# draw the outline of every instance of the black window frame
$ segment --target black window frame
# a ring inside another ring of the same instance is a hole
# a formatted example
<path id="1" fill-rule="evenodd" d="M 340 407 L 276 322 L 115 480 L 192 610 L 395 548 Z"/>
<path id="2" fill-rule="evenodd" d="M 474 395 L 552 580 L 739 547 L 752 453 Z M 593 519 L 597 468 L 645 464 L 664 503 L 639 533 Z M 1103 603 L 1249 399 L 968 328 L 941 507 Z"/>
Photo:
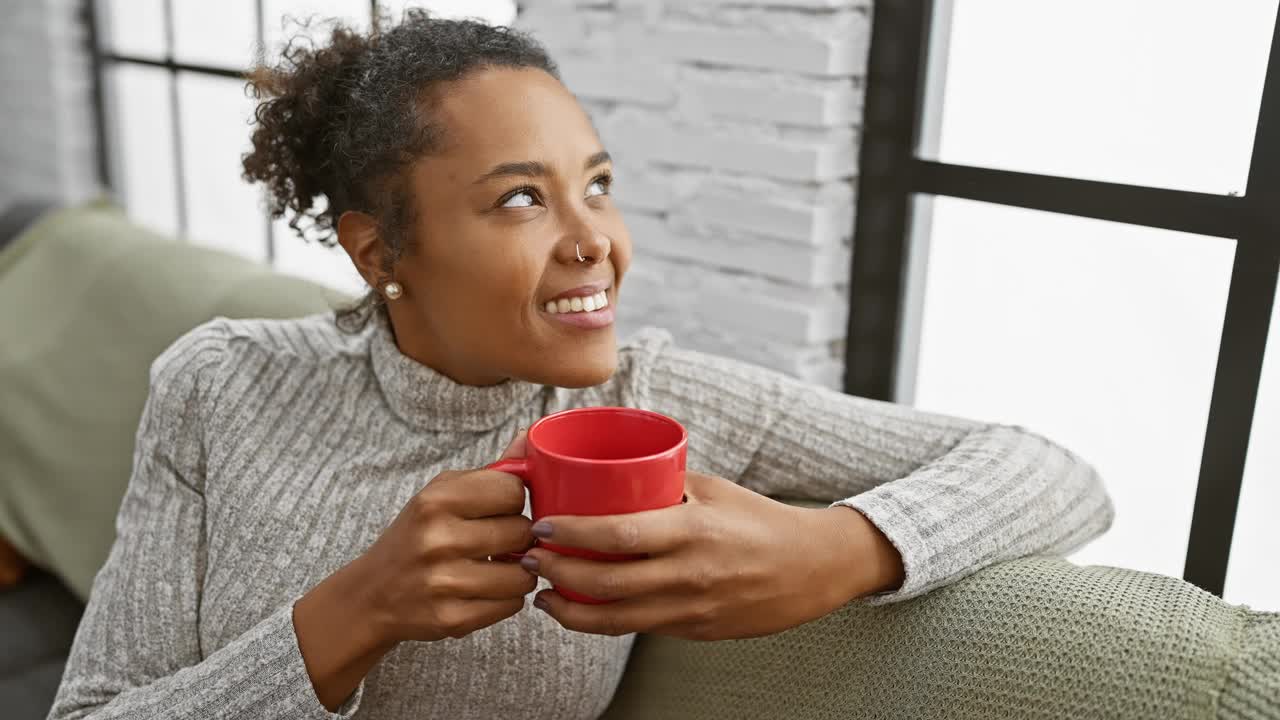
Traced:
<path id="1" fill-rule="evenodd" d="M 1280 264 L 1280 17 L 1273 31 L 1246 188 L 1243 195 L 1218 195 L 951 164 L 920 158 L 932 25 L 939 0 L 876 0 L 873 9 L 850 286 L 850 310 L 846 343 L 845 392 L 893 401 L 908 298 L 905 294 L 914 202 L 917 198 L 948 197 L 1231 239 L 1236 245 L 1203 448 L 1183 578 L 1221 597 L 1224 586 Z"/>

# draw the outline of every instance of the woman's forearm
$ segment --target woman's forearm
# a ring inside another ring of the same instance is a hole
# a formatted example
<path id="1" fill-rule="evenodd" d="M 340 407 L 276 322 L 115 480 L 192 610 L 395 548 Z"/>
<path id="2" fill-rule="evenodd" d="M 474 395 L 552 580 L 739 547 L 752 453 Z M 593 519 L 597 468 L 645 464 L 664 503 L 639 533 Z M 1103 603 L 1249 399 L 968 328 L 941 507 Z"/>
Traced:
<path id="1" fill-rule="evenodd" d="M 1114 512 L 1095 468 L 1074 454 L 1036 434 L 1012 426 L 990 426 L 967 436 L 950 453 L 906 477 L 839 503 L 859 510 L 874 523 L 902 553 L 905 573 L 902 589 L 880 599 L 895 602 L 956 581 L 991 564 L 1034 554 L 1065 554 L 1100 534 L 1109 526 Z"/>
<path id="2" fill-rule="evenodd" d="M 325 579 L 295 603 L 293 610 L 293 620 L 299 647 L 318 699 L 327 710 L 334 712 L 347 700 L 380 659 L 396 645 L 379 631 L 360 578 L 360 567 L 358 559 Z"/>

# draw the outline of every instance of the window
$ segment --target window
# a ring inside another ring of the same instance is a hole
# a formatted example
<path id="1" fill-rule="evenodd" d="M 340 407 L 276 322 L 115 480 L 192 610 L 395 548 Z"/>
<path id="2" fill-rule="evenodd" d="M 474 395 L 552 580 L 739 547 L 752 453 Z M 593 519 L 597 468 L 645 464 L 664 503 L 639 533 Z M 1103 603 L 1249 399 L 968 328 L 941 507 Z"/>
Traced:
<path id="1" fill-rule="evenodd" d="M 851 392 L 1032 428 L 1061 441 L 1100 468 L 1117 503 L 1113 532 L 1080 553 L 1076 560 L 1182 576 L 1233 601 L 1280 610 L 1280 583 L 1263 565 L 1280 547 L 1280 533 L 1266 519 L 1280 500 L 1280 457 L 1272 449 L 1280 391 L 1274 351 L 1263 365 L 1280 257 L 1280 60 L 1276 0 L 1243 0 L 1212 14 L 1185 0 L 1101 0 L 1031 4 L 1013 0 L 939 0 L 875 4 L 854 249 L 846 387 Z"/>
<path id="2" fill-rule="evenodd" d="M 493 24 L 510 24 L 516 13 L 514 0 L 232 0 L 216 3 L 185 0 L 97 0 L 94 4 L 95 63 L 101 89 L 105 139 L 101 164 L 104 184 L 112 188 L 133 220 L 154 229 L 271 264 L 281 271 L 299 275 L 354 294 L 365 288 L 344 252 L 297 239 L 285 220 L 269 223 L 262 190 L 241 180 L 240 155 L 248 150 L 253 101 L 245 92 L 243 76 L 261 47 L 272 58 L 288 38 L 301 33 L 317 37 L 324 25 L 311 20 L 336 18 L 367 29 L 375 12 L 395 18 L 411 7 L 424 7 L 443 17 L 474 17 Z"/>
<path id="3" fill-rule="evenodd" d="M 1135 567 L 1174 576 L 1182 573 L 1235 245 L 1231 240 L 939 196 L 934 202 L 927 277 L 925 281 L 914 402 L 924 409 L 1024 426 L 1043 433 L 1090 460 L 1106 480 L 1117 509 L 1113 529 L 1077 556 L 1078 561 Z"/>
<path id="4" fill-rule="evenodd" d="M 944 68 L 939 69 L 942 98 L 924 112 L 939 116 L 937 152 L 922 151 L 922 157 L 950 163 L 1222 194 L 1244 191 L 1277 3 L 1273 0 L 1234 0 L 1206 13 L 1204 5 L 1186 0 L 1081 0 L 1077 2 L 1030 3 L 1017 0 L 953 1 Z"/>

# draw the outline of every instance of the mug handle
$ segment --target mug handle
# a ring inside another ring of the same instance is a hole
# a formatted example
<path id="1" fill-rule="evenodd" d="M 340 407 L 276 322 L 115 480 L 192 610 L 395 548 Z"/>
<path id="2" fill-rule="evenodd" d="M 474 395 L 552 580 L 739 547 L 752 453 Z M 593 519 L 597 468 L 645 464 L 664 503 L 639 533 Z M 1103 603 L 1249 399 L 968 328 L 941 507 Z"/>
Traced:
<path id="1" fill-rule="evenodd" d="M 485 469 L 490 470 L 494 470 L 515 475 L 527 484 L 529 467 L 527 458 L 511 458 L 498 461 L 487 465 Z"/>
<path id="2" fill-rule="evenodd" d="M 497 461 L 486 466 L 485 469 L 508 473 L 516 476 L 522 480 L 527 488 L 529 466 L 526 458 L 512 458 Z M 524 557 L 524 553 L 508 553 L 506 554 L 492 557 L 493 560 L 503 562 L 518 562 Z"/>

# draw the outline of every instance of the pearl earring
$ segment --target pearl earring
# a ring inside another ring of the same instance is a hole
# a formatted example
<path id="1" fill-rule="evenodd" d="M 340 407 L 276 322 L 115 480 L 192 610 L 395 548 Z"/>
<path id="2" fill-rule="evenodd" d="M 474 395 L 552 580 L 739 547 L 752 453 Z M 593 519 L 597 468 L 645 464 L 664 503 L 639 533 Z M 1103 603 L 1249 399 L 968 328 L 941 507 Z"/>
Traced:
<path id="1" fill-rule="evenodd" d="M 398 283 L 393 281 L 386 284 L 383 289 L 385 296 L 390 300 L 395 300 L 399 298 L 403 295 L 403 287 Z"/>

